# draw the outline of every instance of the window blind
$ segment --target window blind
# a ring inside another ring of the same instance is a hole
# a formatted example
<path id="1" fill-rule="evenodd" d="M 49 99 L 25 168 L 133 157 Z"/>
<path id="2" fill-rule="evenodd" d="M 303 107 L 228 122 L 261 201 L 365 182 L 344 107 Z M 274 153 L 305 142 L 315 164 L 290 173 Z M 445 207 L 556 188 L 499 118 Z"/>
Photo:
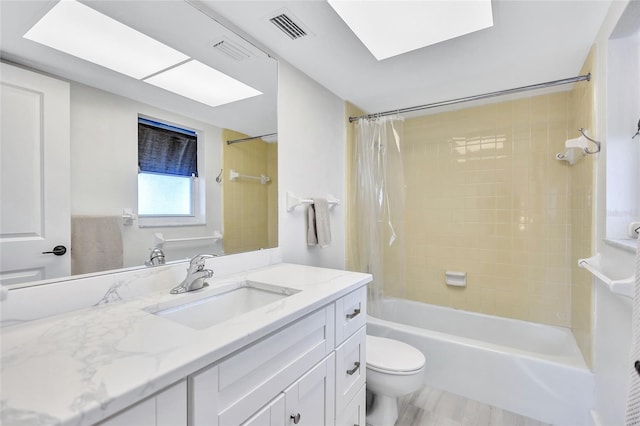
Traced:
<path id="1" fill-rule="evenodd" d="M 154 173 L 181 176 L 198 176 L 197 163 L 197 136 L 195 132 L 146 119 L 139 117 L 138 126 L 138 162 L 140 172 Z"/>

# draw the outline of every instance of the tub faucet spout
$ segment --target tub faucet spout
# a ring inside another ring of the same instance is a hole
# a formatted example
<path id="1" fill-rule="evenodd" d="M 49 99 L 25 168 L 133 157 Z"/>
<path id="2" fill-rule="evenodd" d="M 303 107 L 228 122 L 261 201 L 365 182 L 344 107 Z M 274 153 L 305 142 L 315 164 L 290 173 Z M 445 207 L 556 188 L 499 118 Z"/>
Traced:
<path id="1" fill-rule="evenodd" d="M 193 257 L 187 270 L 187 275 L 181 283 L 170 291 L 171 294 L 179 294 L 200 289 L 207 285 L 205 279 L 213 277 L 213 271 L 209 269 L 204 269 L 206 259 L 215 257 L 212 255 L 200 254 Z"/>

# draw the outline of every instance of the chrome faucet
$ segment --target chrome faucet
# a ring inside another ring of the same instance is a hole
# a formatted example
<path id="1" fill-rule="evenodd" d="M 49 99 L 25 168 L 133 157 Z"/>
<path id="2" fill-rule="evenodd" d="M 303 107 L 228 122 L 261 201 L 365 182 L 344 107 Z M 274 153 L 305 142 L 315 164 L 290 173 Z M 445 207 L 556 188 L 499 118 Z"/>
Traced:
<path id="1" fill-rule="evenodd" d="M 162 250 L 158 247 L 154 247 L 151 251 L 149 260 L 145 262 L 146 267 L 147 266 L 151 266 L 164 265 L 165 263 L 165 256 Z"/>
<path id="2" fill-rule="evenodd" d="M 206 284 L 205 279 L 213 277 L 213 271 L 209 269 L 204 269 L 206 259 L 216 257 L 212 255 L 200 254 L 193 257 L 187 270 L 187 276 L 181 283 L 170 291 L 171 294 L 177 294 L 197 290 L 203 288 Z"/>

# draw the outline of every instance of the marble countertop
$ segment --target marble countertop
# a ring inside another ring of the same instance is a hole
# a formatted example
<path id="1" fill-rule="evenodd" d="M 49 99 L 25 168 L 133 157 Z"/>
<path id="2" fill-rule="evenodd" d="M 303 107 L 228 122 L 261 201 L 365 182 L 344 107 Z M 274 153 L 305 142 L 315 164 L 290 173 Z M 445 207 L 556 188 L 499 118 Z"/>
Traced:
<path id="1" fill-rule="evenodd" d="M 197 330 L 145 311 L 149 307 L 184 298 L 193 297 L 193 293 L 170 295 L 167 289 L 126 300 L 105 304 L 1 329 L 1 423 L 7 425 L 86 425 L 93 424 L 170 385 L 192 373 L 365 284 L 372 278 L 367 274 L 289 264 L 278 264 L 209 281 L 210 287 L 199 291 L 206 292 L 231 282 L 243 280 L 286 287 L 300 291 L 279 301 L 202 330 Z"/>

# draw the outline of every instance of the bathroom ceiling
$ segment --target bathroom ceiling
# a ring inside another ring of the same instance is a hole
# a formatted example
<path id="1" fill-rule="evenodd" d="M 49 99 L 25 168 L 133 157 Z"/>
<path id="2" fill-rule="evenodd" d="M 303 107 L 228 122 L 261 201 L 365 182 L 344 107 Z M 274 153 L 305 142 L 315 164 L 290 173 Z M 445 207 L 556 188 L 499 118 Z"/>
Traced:
<path id="1" fill-rule="evenodd" d="M 224 128 L 230 128 L 253 136 L 276 131 L 277 63 L 264 52 L 218 23 L 212 17 L 185 1 L 109 0 L 80 0 L 92 9 L 148 36 L 180 52 L 187 58 L 191 58 L 238 80 L 264 94 L 214 107 L 213 102 L 192 95 L 191 99 L 176 94 L 130 76 L 110 69 L 107 64 L 99 65 L 91 58 L 87 60 L 62 52 L 55 46 L 50 47 L 23 37 L 43 16 L 58 4 L 57 0 L 0 0 L 0 57 L 4 60 L 39 70 L 68 80 L 75 81 Z M 221 47 L 234 46 L 237 51 L 229 53 Z M 108 41 L 117 38 L 113 31 L 103 30 L 109 33 Z M 142 58 L 134 58 L 129 65 L 139 68 L 137 62 Z M 214 90 L 204 91 L 200 87 L 195 92 L 197 96 Z M 233 53 L 241 53 L 245 57 L 232 57 Z M 221 90 L 216 86 L 215 95 L 220 95 Z M 86 44 L 88 38 L 78 35 Z M 209 71 L 206 81 L 211 82 Z M 229 88 L 228 79 L 224 87 Z M 141 73 L 148 76 L 148 70 Z"/>
<path id="2" fill-rule="evenodd" d="M 492 0 L 494 25 L 489 28 L 379 61 L 375 58 L 329 5 L 326 1 L 250 1 L 191 0 L 212 9 L 258 41 L 278 58 L 290 63 L 340 97 L 353 103 L 369 112 L 378 112 L 556 80 L 578 75 L 610 5 L 608 0 L 552 0 Z M 307 35 L 293 40 L 270 22 L 270 18 L 283 13 L 292 19 Z"/>

